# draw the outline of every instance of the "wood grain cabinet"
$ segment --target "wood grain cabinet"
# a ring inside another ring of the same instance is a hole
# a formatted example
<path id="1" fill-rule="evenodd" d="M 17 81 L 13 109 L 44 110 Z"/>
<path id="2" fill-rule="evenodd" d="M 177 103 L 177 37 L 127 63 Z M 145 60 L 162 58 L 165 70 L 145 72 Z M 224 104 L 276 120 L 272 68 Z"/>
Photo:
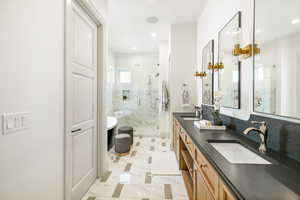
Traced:
<path id="1" fill-rule="evenodd" d="M 205 182 L 200 169 L 196 169 L 195 172 L 195 179 L 196 177 L 195 184 L 195 190 L 194 199 L 197 200 L 215 200 L 215 198 L 211 194 L 208 189 Z"/>
<path id="2" fill-rule="evenodd" d="M 199 150 L 197 150 L 196 153 L 196 161 L 204 178 L 204 180 L 208 189 L 214 197 L 214 199 L 218 199 L 218 195 L 219 195 L 218 191 L 219 187 L 219 177 L 217 173 L 216 173 L 214 169 L 205 158 Z"/>
<path id="3" fill-rule="evenodd" d="M 231 193 L 225 185 L 221 182 L 219 185 L 219 200 L 235 200 L 235 199 Z"/>
<path id="4" fill-rule="evenodd" d="M 173 120 L 173 148 L 177 158 L 178 161 L 179 159 L 179 126 L 176 120 Z"/>
<path id="5" fill-rule="evenodd" d="M 179 163 L 179 167 L 182 172 L 183 177 L 187 190 L 189 196 L 189 200 L 235 200 L 235 199 L 231 192 L 223 182 L 215 170 L 207 160 L 205 156 L 200 152 L 194 144 L 192 140 L 189 136 L 184 130 L 179 123 L 174 117 L 173 122 L 173 145 L 175 153 Z"/>

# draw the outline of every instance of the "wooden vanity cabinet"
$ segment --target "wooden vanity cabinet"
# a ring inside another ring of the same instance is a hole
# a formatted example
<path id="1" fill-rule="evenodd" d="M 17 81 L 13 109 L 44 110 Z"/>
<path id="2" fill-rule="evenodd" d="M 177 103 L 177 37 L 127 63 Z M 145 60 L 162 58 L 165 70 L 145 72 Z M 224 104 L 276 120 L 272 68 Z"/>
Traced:
<path id="1" fill-rule="evenodd" d="M 225 185 L 221 182 L 219 186 L 219 200 L 235 200 L 235 199 L 231 193 Z"/>
<path id="2" fill-rule="evenodd" d="M 193 159 L 195 160 L 195 148 L 193 143 L 189 136 L 188 137 L 187 133 L 185 137 L 186 139 L 185 143 L 188 150 Z"/>
<path id="3" fill-rule="evenodd" d="M 207 187 L 203 177 L 202 174 L 201 170 L 197 168 L 195 171 L 195 185 L 194 200 L 214 200 L 216 199 L 212 196 Z"/>
<path id="4" fill-rule="evenodd" d="M 173 120 L 173 148 L 176 155 L 177 160 L 179 160 L 179 125 L 176 120 Z"/>
<path id="5" fill-rule="evenodd" d="M 189 200 L 235 200 L 234 196 L 222 181 L 218 174 L 215 170 L 210 164 L 207 160 L 205 156 L 196 148 L 193 142 L 189 136 L 184 130 L 176 119 L 174 117 L 173 122 L 173 140 L 174 150 L 179 163 L 179 167 L 182 172 L 183 177 L 189 196 Z"/>
<path id="6" fill-rule="evenodd" d="M 218 199 L 218 195 L 219 195 L 218 191 L 219 187 L 219 177 L 217 173 L 216 173 L 214 169 L 205 158 L 199 150 L 197 150 L 196 153 L 196 162 L 199 167 L 202 174 L 205 182 L 208 189 L 214 197 L 214 199 Z"/>

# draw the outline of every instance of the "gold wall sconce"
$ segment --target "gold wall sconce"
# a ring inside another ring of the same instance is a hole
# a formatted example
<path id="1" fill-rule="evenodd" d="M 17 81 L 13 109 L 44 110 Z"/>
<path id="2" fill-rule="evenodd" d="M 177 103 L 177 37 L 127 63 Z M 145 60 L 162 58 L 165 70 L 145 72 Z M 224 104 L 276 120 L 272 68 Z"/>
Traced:
<path id="1" fill-rule="evenodd" d="M 210 61 L 207 68 L 209 69 L 207 70 L 210 70 L 212 72 L 219 71 L 224 69 L 224 64 L 222 62 L 218 63 L 217 62 L 214 66 Z M 207 77 L 207 73 L 204 71 L 205 72 L 201 72 L 195 71 L 197 72 L 193 75 L 196 77 L 204 78 Z"/>
<path id="2" fill-rule="evenodd" d="M 197 72 L 197 70 L 194 76 L 197 77 L 203 78 L 207 76 L 206 72 Z"/>
<path id="3" fill-rule="evenodd" d="M 252 51 L 253 53 L 253 45 L 251 44 L 248 45 L 243 48 L 240 47 L 240 44 L 236 44 L 234 47 L 234 49 L 232 51 L 232 55 L 234 56 L 238 56 L 242 55 L 243 58 L 246 59 L 252 56 L 253 55 Z M 257 44 L 254 45 L 254 50 L 255 54 L 260 54 L 260 48 L 257 47 Z"/>
<path id="4" fill-rule="evenodd" d="M 215 70 L 217 71 L 225 69 L 224 68 L 224 64 L 221 62 L 217 63 L 215 66 Z"/>
<path id="5" fill-rule="evenodd" d="M 213 66 L 211 62 L 209 62 L 208 67 L 207 66 L 208 70 L 213 70 L 214 68 L 214 64 Z"/>
<path id="6" fill-rule="evenodd" d="M 253 47 L 255 55 L 257 55 L 261 53 L 261 49 L 259 48 L 257 44 L 254 44 L 254 49 Z"/>
<path id="7" fill-rule="evenodd" d="M 217 64 L 213 65 L 210 63 L 209 62 L 208 69 L 214 71 L 218 71 L 224 69 L 224 65 L 221 61 L 220 63 L 215 63 Z"/>

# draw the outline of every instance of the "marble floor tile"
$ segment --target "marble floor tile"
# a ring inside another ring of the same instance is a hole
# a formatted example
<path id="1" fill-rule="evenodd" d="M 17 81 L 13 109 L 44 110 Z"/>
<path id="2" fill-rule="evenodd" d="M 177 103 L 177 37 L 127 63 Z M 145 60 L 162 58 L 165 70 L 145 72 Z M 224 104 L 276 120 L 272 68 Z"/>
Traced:
<path id="1" fill-rule="evenodd" d="M 177 162 L 174 152 L 170 150 L 170 141 L 168 138 L 154 137 L 149 137 L 146 135 L 134 137 L 134 144 L 132 145 L 131 152 L 129 155 L 121 157 L 116 156 L 113 149 L 108 154 L 109 162 L 109 171 L 110 171 L 103 181 L 99 179 L 96 180 L 82 200 L 160 200 L 169 199 L 172 197 L 173 200 L 187 200 L 188 198 L 185 187 Z"/>
<path id="2" fill-rule="evenodd" d="M 184 183 L 182 181 L 182 184 L 172 184 L 173 200 L 176 199 L 181 200 L 186 199 L 184 200 L 188 200 L 188 195 L 186 190 L 185 187 Z"/>
<path id="3" fill-rule="evenodd" d="M 164 197 L 164 188 L 162 184 L 155 184 L 157 185 L 151 184 L 140 184 L 136 185 L 132 184 L 133 185 L 126 185 L 124 188 L 124 190 L 121 195 L 121 198 L 138 198 L 143 199 L 141 198 L 158 199 L 163 199 Z"/>
<path id="4" fill-rule="evenodd" d="M 135 135 L 139 136 L 148 137 L 158 137 L 159 135 L 159 130 L 154 126 L 144 126 L 142 127 L 135 127 Z"/>
<path id="5" fill-rule="evenodd" d="M 181 173 L 178 166 L 176 157 L 174 153 L 175 152 L 169 151 L 167 152 L 156 152 L 151 155 L 153 156 L 152 163 L 153 161 L 152 167 L 152 171 L 153 173 L 162 174 L 181 174 Z M 168 162 L 165 161 L 168 160 Z"/>
<path id="6" fill-rule="evenodd" d="M 184 187 L 184 184 L 183 179 L 181 175 L 154 175 L 156 174 L 152 175 L 152 183 L 154 184 L 158 184 L 162 183 L 167 184 L 178 185 L 180 187 Z"/>
<path id="7" fill-rule="evenodd" d="M 100 180 L 96 180 L 94 184 L 91 187 L 88 192 L 85 196 L 87 196 L 104 197 L 111 198 L 117 184 L 117 183 L 114 184 L 100 183 Z"/>

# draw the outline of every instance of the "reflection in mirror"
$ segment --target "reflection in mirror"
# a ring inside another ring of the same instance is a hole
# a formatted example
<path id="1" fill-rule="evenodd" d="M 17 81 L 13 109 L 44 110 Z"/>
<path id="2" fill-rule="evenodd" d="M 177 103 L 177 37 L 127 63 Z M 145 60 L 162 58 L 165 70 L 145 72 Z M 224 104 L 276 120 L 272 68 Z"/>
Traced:
<path id="1" fill-rule="evenodd" d="M 213 70 L 209 69 L 209 66 L 213 66 L 214 64 L 214 41 L 212 40 L 203 48 L 202 53 L 202 71 L 206 72 L 206 77 L 202 79 L 202 93 L 203 101 L 202 99 L 203 104 L 213 105 L 213 83 L 214 75 Z"/>
<path id="2" fill-rule="evenodd" d="M 256 3 L 255 14 L 255 43 L 260 50 L 260 52 L 255 55 L 254 64 L 254 111 L 297 118 L 300 118 L 300 106 L 299 102 L 300 98 L 300 86 L 299 82 L 300 66 L 300 0 L 285 0 L 283 4 L 281 0 L 260 0 L 255 2 Z M 266 12 L 270 7 L 272 4 L 272 12 Z"/>
<path id="3" fill-rule="evenodd" d="M 236 44 L 240 44 L 241 26 L 241 14 L 239 11 L 219 33 L 219 55 L 218 61 L 224 65 L 224 69 L 219 71 L 219 90 L 224 94 L 222 105 L 224 107 L 239 109 L 240 107 L 240 64 L 239 60 L 237 56 L 233 56 L 232 51 Z"/>

